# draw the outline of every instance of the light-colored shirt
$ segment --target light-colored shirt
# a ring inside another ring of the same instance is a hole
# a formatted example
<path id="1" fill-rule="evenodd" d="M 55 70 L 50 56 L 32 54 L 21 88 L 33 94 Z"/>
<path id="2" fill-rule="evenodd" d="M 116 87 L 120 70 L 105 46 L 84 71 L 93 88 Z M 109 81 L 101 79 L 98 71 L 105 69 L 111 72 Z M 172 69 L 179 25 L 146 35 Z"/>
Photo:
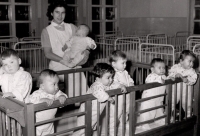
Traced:
<path id="1" fill-rule="evenodd" d="M 163 81 L 162 76 L 163 75 L 159 75 L 155 73 L 152 73 L 148 75 L 145 81 L 145 83 L 150 83 L 154 82 L 163 83 L 162 79 Z"/>
<path id="2" fill-rule="evenodd" d="M 58 100 L 59 96 L 63 95 L 64 96 L 67 98 L 67 95 L 62 92 L 63 91 L 58 91 L 56 94 L 56 95 L 49 94 L 44 91 L 40 89 L 38 90 L 33 92 L 30 96 L 30 103 L 37 104 L 42 102 L 40 100 L 43 98 L 47 98 L 53 100 Z M 55 118 L 55 115 L 57 111 L 57 108 L 53 108 L 55 109 L 51 109 L 42 111 L 36 113 L 36 122 L 38 122 L 51 119 Z M 54 127 L 53 123 L 49 123 L 44 125 L 39 126 L 36 128 L 36 132 L 37 136 L 43 136 L 45 135 L 54 133 Z"/>
<path id="3" fill-rule="evenodd" d="M 87 93 L 87 94 L 91 94 L 95 97 L 97 98 L 98 102 L 106 102 L 104 101 L 108 100 L 109 96 L 107 93 L 107 92 L 104 91 L 109 90 L 109 87 L 103 85 L 101 82 L 95 81 L 88 90 Z"/>
<path id="4" fill-rule="evenodd" d="M 169 75 L 168 78 L 172 77 L 175 78 L 176 74 L 180 74 L 184 77 L 187 77 L 188 81 L 186 84 L 188 85 L 192 85 L 195 84 L 195 83 L 197 79 L 197 75 L 194 69 L 192 68 L 188 69 L 184 69 L 181 65 L 179 62 L 179 64 L 175 64 L 174 67 L 173 65 L 169 71 Z"/>
<path id="5" fill-rule="evenodd" d="M 122 71 L 120 71 L 115 69 L 115 73 L 114 80 L 112 86 L 117 83 L 124 85 L 127 87 L 131 85 L 131 83 L 134 84 L 134 82 L 132 78 L 130 76 L 126 70 Z"/>
<path id="6" fill-rule="evenodd" d="M 74 36 L 67 42 L 66 43 L 69 48 L 65 51 L 65 54 L 70 56 L 70 58 L 74 58 L 77 54 L 77 53 L 81 53 L 83 51 L 87 49 L 94 49 L 96 48 L 96 44 L 93 39 L 92 39 L 89 37 L 82 37 L 78 36 Z M 91 46 L 94 45 L 94 48 Z"/>
<path id="7" fill-rule="evenodd" d="M 2 75 L 0 75 L 0 85 L 3 93 L 10 92 L 12 92 L 16 99 L 23 102 L 28 103 L 29 101 L 29 97 L 32 87 L 32 78 L 30 74 L 28 72 L 24 71 L 22 67 L 20 67 L 20 68 L 16 73 L 12 74 L 5 73 Z"/>

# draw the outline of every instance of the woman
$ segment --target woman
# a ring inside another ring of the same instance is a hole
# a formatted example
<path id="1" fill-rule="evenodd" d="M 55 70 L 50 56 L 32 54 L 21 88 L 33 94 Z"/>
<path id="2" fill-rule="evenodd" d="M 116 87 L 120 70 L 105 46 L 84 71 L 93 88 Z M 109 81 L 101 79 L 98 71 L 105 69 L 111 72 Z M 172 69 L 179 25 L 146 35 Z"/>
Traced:
<path id="1" fill-rule="evenodd" d="M 47 15 L 52 20 L 50 25 L 43 29 L 41 36 L 41 40 L 44 51 L 46 58 L 47 58 L 51 60 L 49 66 L 49 68 L 55 71 L 66 70 L 70 69 L 65 63 L 62 58 L 64 54 L 62 50 L 62 48 L 69 39 L 75 34 L 76 28 L 77 27 L 72 24 L 64 23 L 64 21 L 66 13 L 66 9 L 67 5 L 63 2 L 55 2 L 50 4 L 48 8 Z M 81 94 L 85 94 L 86 90 L 86 82 L 85 77 L 83 73 L 79 74 L 75 74 L 75 80 L 73 80 L 73 75 L 71 75 L 67 78 L 69 78 L 68 89 L 69 94 L 66 94 L 70 97 L 74 96 L 73 95 L 73 90 L 75 90 L 75 95 L 77 96 Z M 86 51 L 81 54 L 85 55 L 84 60 L 78 65 L 80 65 L 84 64 L 87 60 L 89 55 L 89 51 Z M 64 77 L 63 75 L 59 77 L 61 81 L 64 81 Z M 73 85 L 73 81 L 75 81 L 77 85 Z M 75 68 L 81 68 L 81 66 L 79 66 Z M 81 77 L 81 81 L 80 83 L 80 79 Z M 80 89 L 81 87 L 81 91 L 80 93 Z M 76 86 L 75 87 L 75 88 L 72 87 Z"/>

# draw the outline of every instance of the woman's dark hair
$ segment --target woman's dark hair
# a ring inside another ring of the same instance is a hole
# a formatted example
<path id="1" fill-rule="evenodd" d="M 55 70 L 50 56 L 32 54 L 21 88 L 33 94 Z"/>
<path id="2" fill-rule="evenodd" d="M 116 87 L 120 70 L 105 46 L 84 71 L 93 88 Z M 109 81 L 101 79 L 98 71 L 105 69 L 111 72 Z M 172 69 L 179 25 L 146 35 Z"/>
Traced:
<path id="1" fill-rule="evenodd" d="M 96 76 L 100 78 L 106 73 L 110 73 L 114 75 L 115 71 L 113 67 L 110 65 L 106 63 L 97 63 L 94 67 L 92 71 L 92 73 L 96 75 Z"/>
<path id="2" fill-rule="evenodd" d="M 65 1 L 61 0 L 55 0 L 53 1 L 52 1 L 48 7 L 46 15 L 49 19 L 50 20 L 54 19 L 53 18 L 51 14 L 52 12 L 53 14 L 53 10 L 54 12 L 55 8 L 60 7 L 64 7 L 66 12 L 67 12 L 67 5 Z"/>

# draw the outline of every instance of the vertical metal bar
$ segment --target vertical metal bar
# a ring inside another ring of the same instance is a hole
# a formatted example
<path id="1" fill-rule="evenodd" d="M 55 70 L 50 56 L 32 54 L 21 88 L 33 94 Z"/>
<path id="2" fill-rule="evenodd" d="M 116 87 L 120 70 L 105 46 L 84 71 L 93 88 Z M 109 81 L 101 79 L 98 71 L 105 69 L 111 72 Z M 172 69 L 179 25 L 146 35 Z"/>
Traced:
<path id="1" fill-rule="evenodd" d="M 123 94 L 123 108 L 122 121 L 122 136 L 125 136 L 125 130 L 126 116 L 126 94 Z"/>
<path id="2" fill-rule="evenodd" d="M 105 136 L 109 136 L 108 132 L 109 134 L 109 104 L 107 100 L 106 105 L 106 119 L 105 132 Z M 115 127 L 115 129 L 116 129 L 116 128 Z"/>
<path id="3" fill-rule="evenodd" d="M 25 108 L 25 122 L 26 120 L 25 125 L 24 129 L 23 127 L 23 132 L 24 136 L 33 136 L 37 135 L 35 133 L 35 115 L 34 108 L 34 104 L 27 104 Z"/>
<path id="4" fill-rule="evenodd" d="M 180 85 L 180 95 L 179 108 L 179 121 L 181 121 L 181 116 L 182 118 L 181 114 L 182 102 L 182 98 L 183 92 L 182 94 L 183 88 L 183 82 L 181 82 Z"/>
<path id="5" fill-rule="evenodd" d="M 174 88 L 173 91 L 174 89 L 174 94 L 171 95 L 174 95 L 174 103 L 173 107 L 174 111 L 173 114 L 174 112 L 173 117 L 173 123 L 174 123 L 176 119 L 175 120 L 176 116 L 176 111 L 177 97 L 177 83 L 174 84 Z"/>
<path id="6" fill-rule="evenodd" d="M 92 111 L 92 107 L 91 109 L 92 105 L 92 102 L 90 101 L 86 101 L 85 107 L 86 111 L 85 120 L 86 125 L 85 123 L 86 126 L 85 131 L 85 136 L 91 136 L 92 134 L 92 130 L 91 126 L 92 124 L 91 123 L 92 119 L 91 121 L 92 113 L 91 115 Z"/>
<path id="7" fill-rule="evenodd" d="M 2 126 L 4 122 L 3 123 L 2 116 L 2 112 L 0 110 L 0 135 L 2 136 L 3 134 L 3 130 Z"/>
<path id="8" fill-rule="evenodd" d="M 78 74 L 74 73 L 73 74 L 73 89 L 68 91 L 74 91 L 72 92 L 73 96 L 71 97 L 75 97 L 75 95 L 76 87 L 75 89 L 76 84 L 75 86 L 76 76 Z"/>
<path id="9" fill-rule="evenodd" d="M 166 122 L 164 123 L 169 124 L 170 124 L 171 112 L 172 114 L 171 110 L 172 100 L 172 84 L 168 85 L 167 84 L 166 93 L 167 93 L 166 102 L 167 106 L 166 107 L 166 112 L 165 113 L 167 114 L 166 118 Z"/>
<path id="10" fill-rule="evenodd" d="M 194 93 L 194 86 L 191 86 L 191 98 L 190 102 L 191 106 L 190 104 L 190 110 L 189 108 L 190 113 L 189 117 L 193 116 L 192 115 L 192 112 L 194 112 L 194 107 L 195 109 L 194 104 L 194 102 L 193 102 L 195 98 Z M 192 111 L 192 109 L 193 109 L 193 110 Z"/>
<path id="11" fill-rule="evenodd" d="M 188 91 L 188 87 L 191 87 L 186 85 L 185 84 L 186 88 L 185 92 L 186 90 L 185 94 L 186 93 L 185 103 L 184 107 L 185 105 L 185 120 L 187 118 L 188 104 L 188 97 L 189 99 L 188 93 L 189 95 Z M 184 90 L 183 89 L 183 91 L 184 91 Z M 192 90 L 191 89 L 191 91 L 192 91 Z M 191 99 L 192 99 L 192 98 L 191 97 Z"/>
<path id="12" fill-rule="evenodd" d="M 100 134 L 100 121 L 99 123 L 100 119 L 100 104 L 97 100 L 97 135 L 99 136 Z"/>
<path id="13" fill-rule="evenodd" d="M 68 82 L 69 82 L 68 78 L 68 74 L 64 74 L 64 84 L 65 92 L 69 97 L 69 90 L 68 92 L 69 88 Z"/>
<path id="14" fill-rule="evenodd" d="M 3 126 L 3 136 L 6 136 L 6 114 L 5 113 L 1 114 L 4 115 L 2 117 L 3 123 L 2 128 Z"/>
<path id="15" fill-rule="evenodd" d="M 137 92 L 133 91 L 135 92 L 131 92 L 130 95 L 130 100 L 129 115 L 129 136 L 133 136 L 135 133 L 136 126 L 136 122 L 137 120 L 136 119 L 137 115 L 135 114 L 136 110 L 135 94 Z"/>
<path id="16" fill-rule="evenodd" d="M 115 95 L 115 105 L 114 118 L 114 128 L 117 128 L 118 122 L 118 97 L 119 96 Z M 117 136 L 117 129 L 114 129 L 114 136 Z"/>

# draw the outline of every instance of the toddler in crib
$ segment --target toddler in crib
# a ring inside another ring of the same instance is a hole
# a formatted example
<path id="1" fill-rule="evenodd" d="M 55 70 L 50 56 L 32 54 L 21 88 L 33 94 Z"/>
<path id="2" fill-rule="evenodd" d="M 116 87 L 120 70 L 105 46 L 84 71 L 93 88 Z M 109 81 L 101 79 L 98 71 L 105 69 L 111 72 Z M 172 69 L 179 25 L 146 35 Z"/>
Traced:
<path id="1" fill-rule="evenodd" d="M 126 68 L 126 64 L 127 60 L 126 54 L 119 50 L 114 50 L 116 51 L 113 51 L 110 57 L 109 61 L 114 69 L 115 70 L 115 74 L 113 84 L 110 86 L 113 88 L 115 88 L 116 85 L 120 84 L 120 88 L 126 88 L 124 87 L 134 86 L 134 82 L 133 80 L 125 69 Z M 126 94 L 126 121 L 128 120 L 129 108 L 130 99 L 130 95 L 128 94 Z M 119 106 L 117 107 L 121 108 L 121 110 L 119 109 L 118 115 L 122 115 L 123 103 L 123 97 L 121 94 L 118 98 Z M 119 127 L 121 127 L 122 123 L 120 123 Z"/>
<path id="2" fill-rule="evenodd" d="M 96 79 L 94 83 L 92 84 L 87 92 L 87 94 L 92 94 L 95 98 L 96 96 L 97 100 L 93 100 L 92 103 L 92 129 L 94 130 L 96 129 L 97 117 L 97 102 L 100 102 L 100 116 L 103 111 L 106 105 L 106 101 L 108 101 L 111 103 L 110 106 L 110 125 L 109 123 L 110 128 L 108 129 L 115 129 L 110 127 L 114 127 L 114 106 L 115 100 L 107 94 L 106 90 L 108 90 L 113 89 L 109 86 L 111 85 L 113 81 L 113 77 L 115 73 L 114 69 L 109 64 L 105 63 L 97 63 L 92 72 L 96 75 Z M 85 134 L 85 129 L 81 129 L 73 133 L 73 136 L 84 136 Z M 80 125 L 84 125 L 85 123 L 85 121 L 84 116 L 80 116 L 79 118 L 78 116 L 77 124 Z M 80 111 L 85 111 L 85 104 L 81 104 Z M 109 136 L 114 134 L 115 133 L 110 133 Z"/>
<path id="3" fill-rule="evenodd" d="M 40 73 L 38 81 L 39 85 L 39 90 L 33 92 L 30 96 L 30 102 L 36 104 L 46 102 L 48 106 L 52 105 L 55 100 L 59 100 L 59 101 L 62 105 L 66 101 L 67 95 L 60 91 L 58 86 L 59 78 L 56 72 L 52 70 L 48 69 L 47 69 L 45 70 L 44 70 Z M 47 120 L 55 118 L 55 115 L 57 111 L 57 108 L 53 108 L 55 109 L 51 109 L 37 112 L 36 115 L 36 122 L 44 121 Z M 36 135 L 38 136 L 42 136 L 54 133 L 54 127 L 53 123 L 49 123 L 47 124 L 41 125 L 36 127 Z"/>
<path id="4" fill-rule="evenodd" d="M 188 118 L 190 116 L 191 112 L 190 107 L 191 109 L 191 98 L 192 100 L 191 91 L 192 91 L 191 86 L 195 83 L 197 79 L 197 75 L 194 69 L 193 68 L 195 59 L 196 61 L 196 56 L 190 51 L 189 50 L 185 50 L 181 52 L 180 58 L 180 62 L 171 67 L 170 71 L 169 69 L 169 74 L 168 78 L 170 78 L 173 80 L 176 78 L 181 78 L 183 81 L 183 86 L 182 90 L 179 89 L 181 89 L 181 85 L 179 82 L 177 85 L 177 102 L 174 102 L 174 91 L 173 89 L 172 96 L 172 111 L 174 111 L 174 105 L 176 105 L 180 100 L 180 91 L 183 91 L 182 92 L 182 105 L 185 112 L 187 112 L 187 114 Z M 187 94 L 186 89 L 187 86 L 188 88 L 188 99 L 187 106 L 185 99 Z M 186 110 L 186 105 L 187 107 L 187 111 Z"/>
<path id="5" fill-rule="evenodd" d="M 145 83 L 151 83 L 156 82 L 164 84 L 166 79 L 165 73 L 166 75 L 165 64 L 163 60 L 159 58 L 154 58 L 151 62 L 151 72 L 147 77 L 145 81 Z M 139 118 L 140 122 L 151 120 L 164 115 L 164 110 L 163 108 L 159 108 L 154 110 L 142 113 Z M 145 101 L 141 103 L 140 110 L 143 110 L 163 105 L 164 96 L 160 96 L 162 97 L 159 97 Z M 159 87 L 153 88 L 146 90 L 143 91 L 142 98 L 145 98 L 154 96 L 162 94 L 164 94 L 166 89 L 166 86 L 161 86 Z M 147 130 L 151 129 L 149 125 L 150 124 L 144 124 L 140 126 L 143 128 L 141 129 Z M 163 125 L 165 124 L 165 120 L 164 118 L 156 121 L 155 122 L 155 123 L 159 123 L 159 125 Z"/>
<path id="6" fill-rule="evenodd" d="M 63 58 L 63 63 L 67 65 L 69 67 L 74 67 L 78 65 L 83 59 L 84 58 L 83 51 L 87 50 L 92 49 L 94 50 L 96 47 L 95 41 L 88 37 L 87 36 L 89 32 L 89 27 L 87 25 L 81 24 L 77 29 L 75 36 L 74 36 L 63 46 L 62 51 L 64 51 L 65 52 Z"/>
<path id="7" fill-rule="evenodd" d="M 0 83 L 3 94 L 3 98 L 10 97 L 14 98 L 20 101 L 27 103 L 29 102 L 29 97 L 32 87 L 32 78 L 30 74 L 28 72 L 24 71 L 22 67 L 20 67 L 21 61 L 21 60 L 18 55 L 18 54 L 15 50 L 11 49 L 6 49 L 8 50 L 4 50 L 1 55 L 1 60 L 2 66 L 0 70 Z"/>

